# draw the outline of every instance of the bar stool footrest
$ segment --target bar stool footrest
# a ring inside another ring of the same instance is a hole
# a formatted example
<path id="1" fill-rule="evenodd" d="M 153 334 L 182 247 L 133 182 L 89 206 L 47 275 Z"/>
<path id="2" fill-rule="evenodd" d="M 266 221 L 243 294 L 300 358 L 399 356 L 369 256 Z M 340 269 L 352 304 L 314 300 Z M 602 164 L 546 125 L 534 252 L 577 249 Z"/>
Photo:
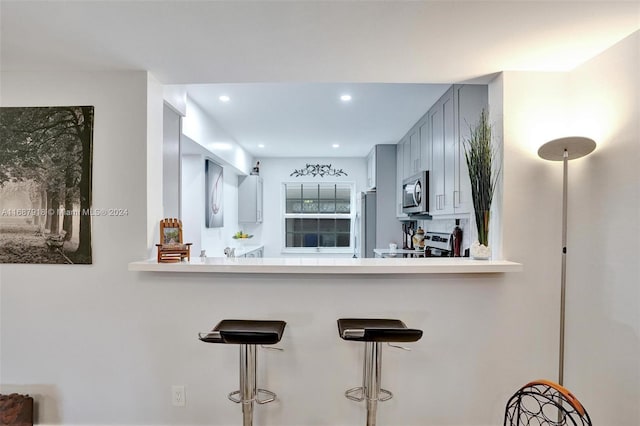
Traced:
<path id="1" fill-rule="evenodd" d="M 242 402 L 241 398 L 234 398 L 234 395 L 239 395 L 240 393 L 239 389 L 238 391 L 235 391 L 228 394 L 228 399 L 235 403 L 240 403 Z"/>
<path id="2" fill-rule="evenodd" d="M 364 388 L 361 386 L 359 387 L 352 388 L 345 391 L 345 397 L 352 400 L 359 402 L 363 401 L 365 398 Z M 377 401 L 382 402 L 387 401 L 393 398 L 393 394 L 389 391 L 381 388 L 380 391 L 380 395 L 377 399 Z M 359 396 L 355 396 L 355 394 L 359 394 Z"/>
<path id="3" fill-rule="evenodd" d="M 253 401 L 259 404 L 266 404 L 275 401 L 277 395 L 273 392 L 268 390 L 262 389 L 257 389 L 256 395 L 253 399 L 243 400 L 239 397 L 235 397 L 236 395 L 240 395 L 240 391 L 235 391 L 228 394 L 228 399 L 235 403 L 247 403 Z M 258 397 L 261 393 L 270 396 L 265 399 L 261 399 Z"/>
<path id="4" fill-rule="evenodd" d="M 383 402 L 389 400 L 393 398 L 393 396 L 392 392 L 389 391 L 381 388 L 380 391 L 381 394 L 385 394 L 387 396 L 380 396 L 378 399 L 378 401 Z"/>
<path id="5" fill-rule="evenodd" d="M 353 400 L 357 402 L 360 402 L 364 400 L 364 388 L 360 386 L 361 387 L 357 387 L 349 389 L 345 392 L 345 397 L 351 400 Z M 355 396 L 353 395 L 357 393 L 361 394 L 359 395 L 361 396 Z"/>
<path id="6" fill-rule="evenodd" d="M 257 389 L 256 400 L 257 404 L 266 404 L 274 401 L 277 397 L 277 395 L 273 392 L 268 390 L 262 389 Z M 261 393 L 265 394 L 269 396 L 269 398 L 263 399 L 258 398 L 258 395 Z"/>

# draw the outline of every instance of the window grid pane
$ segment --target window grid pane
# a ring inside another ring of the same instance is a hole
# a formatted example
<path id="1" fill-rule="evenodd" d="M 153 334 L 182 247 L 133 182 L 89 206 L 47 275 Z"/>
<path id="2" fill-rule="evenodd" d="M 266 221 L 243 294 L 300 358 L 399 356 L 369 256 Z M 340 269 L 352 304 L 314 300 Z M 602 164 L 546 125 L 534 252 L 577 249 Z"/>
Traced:
<path id="1" fill-rule="evenodd" d="M 348 184 L 330 184 L 305 183 L 301 184 L 285 184 L 285 234 L 286 247 L 349 247 L 351 240 L 351 192 L 352 186 Z M 322 218 L 323 215 L 335 216 L 331 218 Z"/>

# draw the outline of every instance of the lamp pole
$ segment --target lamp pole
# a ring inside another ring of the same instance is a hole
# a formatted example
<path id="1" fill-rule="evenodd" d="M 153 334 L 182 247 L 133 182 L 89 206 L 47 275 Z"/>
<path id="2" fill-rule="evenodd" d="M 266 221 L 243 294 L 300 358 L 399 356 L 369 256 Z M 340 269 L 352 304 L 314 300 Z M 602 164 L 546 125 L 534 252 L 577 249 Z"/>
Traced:
<path id="1" fill-rule="evenodd" d="M 564 377 L 565 326 L 566 284 L 567 229 L 568 191 L 568 161 L 588 155 L 595 149 L 596 143 L 591 139 L 583 137 L 567 137 L 556 139 L 546 143 L 539 148 L 538 155 L 545 160 L 556 161 L 563 161 L 563 190 L 562 213 L 562 241 L 561 264 L 560 320 L 558 384 L 563 385 Z"/>

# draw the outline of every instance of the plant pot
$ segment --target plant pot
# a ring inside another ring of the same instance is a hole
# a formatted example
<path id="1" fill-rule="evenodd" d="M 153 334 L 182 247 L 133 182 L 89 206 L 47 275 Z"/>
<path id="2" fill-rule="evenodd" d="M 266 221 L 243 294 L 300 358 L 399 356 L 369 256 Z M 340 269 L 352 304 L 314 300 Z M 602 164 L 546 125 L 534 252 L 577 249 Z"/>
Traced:
<path id="1" fill-rule="evenodd" d="M 472 259 L 479 260 L 488 260 L 491 256 L 491 247 L 480 244 L 477 240 L 470 246 L 470 255 Z"/>

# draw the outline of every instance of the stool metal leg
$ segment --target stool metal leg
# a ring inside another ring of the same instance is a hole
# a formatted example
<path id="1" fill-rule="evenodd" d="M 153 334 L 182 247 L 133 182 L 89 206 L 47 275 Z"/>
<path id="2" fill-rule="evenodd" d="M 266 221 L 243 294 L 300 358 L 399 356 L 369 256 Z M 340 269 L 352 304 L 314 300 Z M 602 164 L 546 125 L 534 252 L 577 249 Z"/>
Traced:
<path id="1" fill-rule="evenodd" d="M 375 426 L 377 409 L 378 402 L 386 401 L 392 398 L 393 394 L 388 390 L 381 388 L 382 347 L 381 342 L 365 342 L 365 347 L 363 363 L 363 379 L 362 386 L 350 389 L 345 392 L 345 396 L 349 399 L 356 401 L 362 401 L 366 399 L 367 419 L 366 426 Z"/>
<path id="2" fill-rule="evenodd" d="M 254 401 L 256 398 L 256 368 L 257 364 L 256 359 L 256 345 L 240 344 L 240 393 L 242 406 L 243 420 L 243 426 L 253 426 L 253 413 Z"/>
<path id="3" fill-rule="evenodd" d="M 366 400 L 367 416 L 367 426 L 376 426 L 376 417 L 377 407 L 380 391 L 381 369 L 382 355 L 380 342 L 365 342 L 365 363 L 364 392 Z"/>
<path id="4" fill-rule="evenodd" d="M 277 396 L 274 392 L 264 389 L 257 388 L 257 368 L 256 345 L 250 344 L 240 344 L 240 389 L 228 394 L 228 399 L 233 402 L 242 404 L 243 420 L 243 426 L 252 426 L 253 422 L 253 416 L 254 402 L 260 404 L 266 404 L 276 400 Z M 258 395 L 268 396 L 261 399 Z"/>

